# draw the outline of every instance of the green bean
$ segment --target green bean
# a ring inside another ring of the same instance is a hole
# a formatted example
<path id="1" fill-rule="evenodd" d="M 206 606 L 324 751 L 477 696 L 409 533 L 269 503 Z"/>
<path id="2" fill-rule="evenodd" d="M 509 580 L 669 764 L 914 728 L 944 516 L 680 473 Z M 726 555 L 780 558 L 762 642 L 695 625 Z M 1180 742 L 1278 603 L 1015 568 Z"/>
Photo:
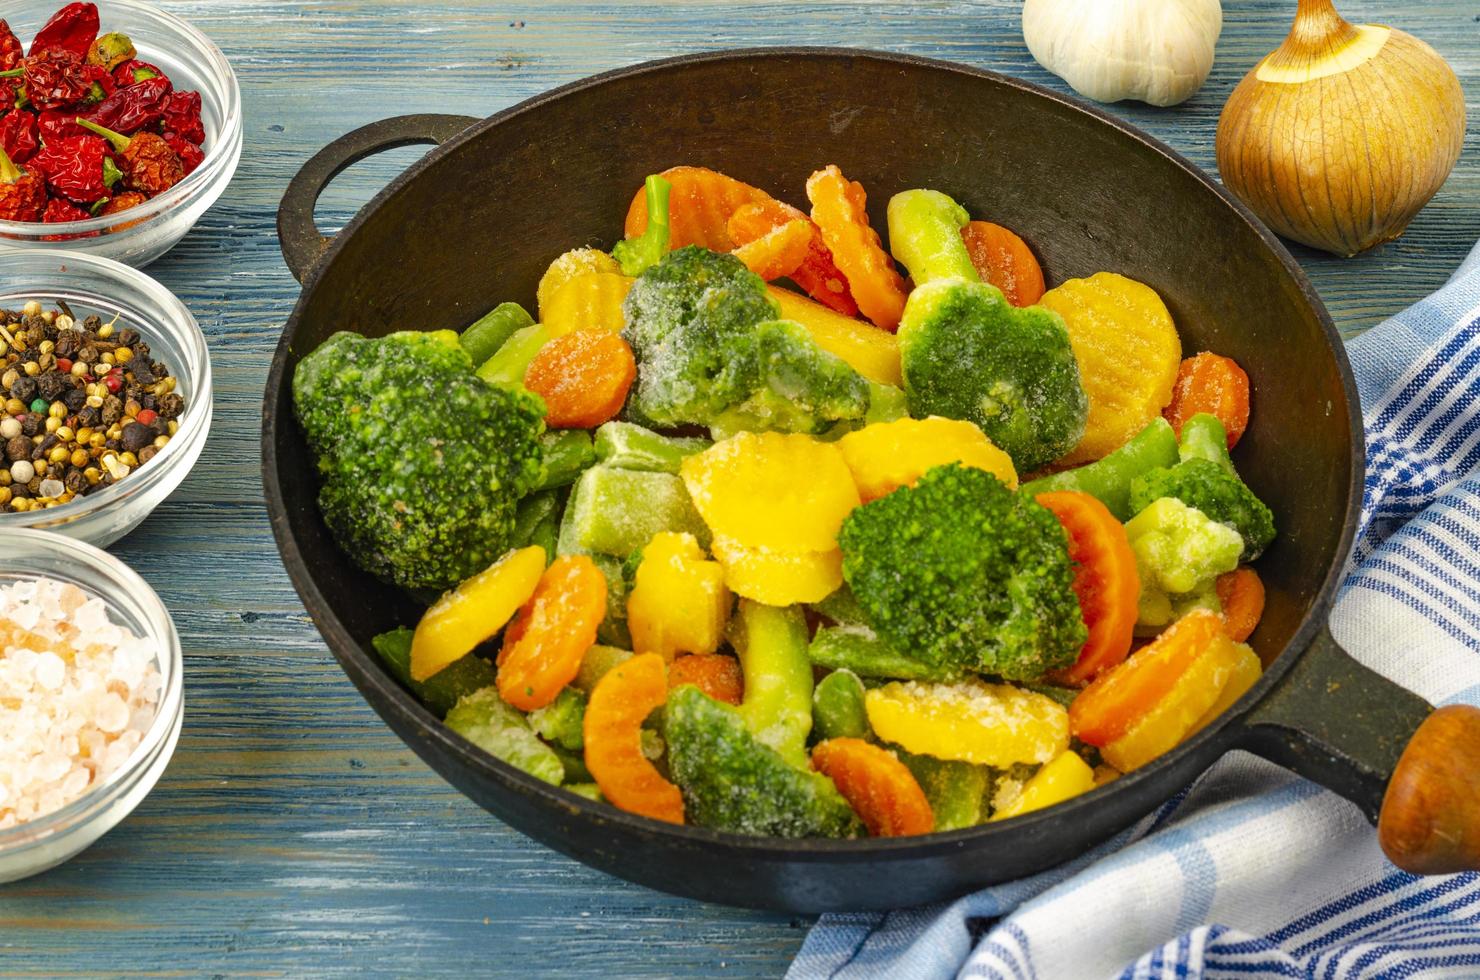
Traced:
<path id="1" fill-rule="evenodd" d="M 543 474 L 536 490 L 542 490 L 570 485 L 587 469 L 596 463 L 596 455 L 591 437 L 586 431 L 579 429 L 548 431 L 541 438 L 543 454 Z"/>
<path id="2" fill-rule="evenodd" d="M 470 653 L 444 668 L 424 682 L 412 681 L 410 674 L 410 650 L 414 631 L 408 628 L 399 628 L 373 637 L 372 646 L 396 678 L 405 686 L 430 710 L 440 718 L 446 715 L 460 698 L 493 684 L 495 680 L 495 668 L 477 654 Z"/>
<path id="3" fill-rule="evenodd" d="M 530 363 L 543 345 L 554 337 L 551 331 L 541 323 L 515 330 L 499 349 L 481 364 L 476 373 L 479 378 L 492 384 L 522 385 L 525 373 Z"/>
<path id="4" fill-rule="evenodd" d="M 864 678 L 946 681 L 960 679 L 961 673 L 952 669 L 924 664 L 899 654 L 866 626 L 845 626 L 823 627 L 817 630 L 808 651 L 808 656 L 813 664 L 835 670 L 846 669 Z"/>
<path id="5" fill-rule="evenodd" d="M 525 309 L 517 303 L 505 302 L 465 329 L 458 340 L 475 365 L 480 365 L 500 349 L 515 331 L 533 325 L 535 321 Z"/>

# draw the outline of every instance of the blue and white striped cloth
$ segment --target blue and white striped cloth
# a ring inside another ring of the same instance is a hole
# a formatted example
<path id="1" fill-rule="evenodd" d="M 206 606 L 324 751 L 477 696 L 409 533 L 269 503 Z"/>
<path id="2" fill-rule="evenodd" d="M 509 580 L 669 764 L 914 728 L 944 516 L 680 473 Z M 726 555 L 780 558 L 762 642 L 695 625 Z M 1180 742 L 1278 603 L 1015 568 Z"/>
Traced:
<path id="1" fill-rule="evenodd" d="M 885 914 L 827 915 L 812 929 L 789 977 L 989 978 L 1314 977 L 1329 978 L 1480 977 L 1480 874 L 1421 879 L 1398 871 L 1383 858 L 1371 827 L 1353 805 L 1260 759 L 1234 752 L 1133 829 L 1071 864 L 1025 880 L 981 890 L 952 904 Z M 1350 343 L 1368 435 L 1369 470 L 1358 546 L 1330 622 L 1336 638 L 1359 660 L 1437 703 L 1480 703 L 1480 249 L 1479 245 L 1445 289 Z"/>

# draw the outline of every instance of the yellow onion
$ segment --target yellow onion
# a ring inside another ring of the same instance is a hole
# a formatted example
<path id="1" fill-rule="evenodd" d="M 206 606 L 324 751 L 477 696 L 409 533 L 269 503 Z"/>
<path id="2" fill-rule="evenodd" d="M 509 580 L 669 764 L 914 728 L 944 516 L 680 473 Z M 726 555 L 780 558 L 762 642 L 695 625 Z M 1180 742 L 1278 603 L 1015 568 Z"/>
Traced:
<path id="1" fill-rule="evenodd" d="M 1221 115 L 1215 143 L 1222 181 L 1279 235 L 1346 257 L 1397 237 L 1443 184 L 1460 155 L 1465 127 L 1465 104 L 1458 78 L 1442 57 L 1424 42 L 1397 29 L 1378 25 L 1351 25 L 1336 12 L 1330 0 L 1300 0 L 1293 28 L 1283 44 L 1259 63 L 1235 88 Z"/>

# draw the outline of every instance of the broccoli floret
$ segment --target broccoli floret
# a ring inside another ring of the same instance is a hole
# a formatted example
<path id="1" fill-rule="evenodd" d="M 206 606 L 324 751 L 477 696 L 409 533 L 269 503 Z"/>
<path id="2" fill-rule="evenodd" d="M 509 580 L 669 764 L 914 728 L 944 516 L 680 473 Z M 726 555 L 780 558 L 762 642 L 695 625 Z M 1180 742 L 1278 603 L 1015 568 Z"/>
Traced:
<path id="1" fill-rule="evenodd" d="M 671 183 L 659 175 L 649 175 L 644 183 L 648 213 L 647 229 L 640 236 L 619 242 L 612 250 L 612 256 L 617 260 L 624 275 L 636 277 L 658 262 L 667 251 L 670 243 L 669 210 Z"/>
<path id="2" fill-rule="evenodd" d="M 1256 559 L 1274 539 L 1276 534 L 1272 512 L 1239 477 L 1228 454 L 1225 429 L 1215 416 L 1203 413 L 1194 416 L 1183 425 L 1179 450 L 1180 462 L 1170 467 L 1153 470 L 1138 477 L 1131 484 L 1130 504 L 1134 513 L 1164 497 L 1176 498 L 1238 532 L 1243 540 L 1242 560 L 1246 562 Z"/>
<path id="3" fill-rule="evenodd" d="M 739 339 L 718 384 L 724 390 L 752 392 L 748 398 L 722 412 L 709 422 L 713 439 L 720 440 L 741 431 L 773 431 L 815 433 L 834 421 L 860 419 L 871 409 L 871 384 L 847 363 L 820 348 L 805 327 L 794 322 L 777 320 L 758 324 L 748 336 Z"/>
<path id="4" fill-rule="evenodd" d="M 1015 680 L 1035 680 L 1050 671 L 1073 663 L 1086 640 L 1086 630 L 1072 585 L 1073 574 L 1064 530 L 1052 513 L 982 470 L 952 464 L 931 469 L 915 486 L 901 488 L 848 514 L 839 533 L 844 577 L 878 633 L 896 652 L 932 666 L 975 670 Z"/>
<path id="5" fill-rule="evenodd" d="M 640 415 L 660 425 L 706 424 L 714 415 L 748 396 L 750 391 L 722 387 L 717 383 L 728 365 L 736 341 L 747 336 L 757 324 L 775 319 L 778 310 L 766 292 L 764 282 L 733 256 L 690 246 L 673 251 L 638 277 L 624 302 L 625 334 L 641 366 L 632 401 Z"/>
<path id="6" fill-rule="evenodd" d="M 779 754 L 752 735 L 738 711 L 707 696 L 690 684 L 672 690 L 663 715 L 670 773 L 683 793 L 687 820 L 698 825 L 758 836 L 801 837 L 811 836 L 844 837 L 858 836 L 862 830 L 857 816 L 829 779 L 818 773 L 789 765 Z"/>
<path id="7" fill-rule="evenodd" d="M 908 299 L 898 333 L 905 390 L 914 417 L 941 416 L 972 421 L 999 447 L 1009 454 L 1019 472 L 1033 471 L 1070 451 L 1082 437 L 1088 412 L 1088 401 L 1064 323 L 1058 315 L 1042 307 L 1013 308 L 995 286 L 958 278 L 935 280 L 915 288 Z"/>
<path id="8" fill-rule="evenodd" d="M 725 434 L 743 430 L 818 431 L 837 420 L 863 418 L 870 408 L 869 382 L 843 361 L 819 347 L 804 326 L 777 318 L 777 309 L 762 280 L 733 256 L 690 246 L 670 253 L 639 276 L 625 300 L 626 336 L 639 362 L 639 377 L 629 407 L 631 414 L 659 426 L 706 425 Z"/>
<path id="9" fill-rule="evenodd" d="M 325 522 L 337 542 L 356 563 L 378 577 L 408 589 L 445 590 L 484 569 L 509 548 L 520 499 L 541 480 L 545 405 L 536 395 L 484 383 L 473 375 L 471 362 L 451 330 L 432 333 L 400 333 L 376 340 L 345 332 L 334 335 L 300 363 L 293 380 L 294 406 L 323 480 L 318 502 Z"/>
<path id="10" fill-rule="evenodd" d="M 1126 532 L 1136 558 L 1141 587 L 1139 626 L 1156 628 L 1168 625 L 1184 612 L 1196 606 L 1216 603 L 1215 578 L 1238 567 L 1243 541 L 1238 532 L 1174 497 L 1155 500 L 1126 525 Z"/>

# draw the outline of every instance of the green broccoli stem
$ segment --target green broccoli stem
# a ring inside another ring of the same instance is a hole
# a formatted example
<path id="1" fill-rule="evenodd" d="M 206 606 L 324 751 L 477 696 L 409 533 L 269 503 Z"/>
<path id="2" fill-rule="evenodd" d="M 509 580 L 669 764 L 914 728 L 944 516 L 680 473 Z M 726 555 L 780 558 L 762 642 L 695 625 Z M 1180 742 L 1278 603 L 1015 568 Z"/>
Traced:
<path id="1" fill-rule="evenodd" d="M 621 469 L 677 474 L 685 459 L 709 447 L 711 443 L 705 439 L 666 436 L 631 422 L 613 421 L 604 424 L 596 430 L 594 444 L 596 456 L 601 463 Z"/>
<path id="2" fill-rule="evenodd" d="M 557 550 L 560 554 L 602 554 L 624 559 L 635 550 L 644 547 L 658 532 L 669 531 L 692 533 L 705 548 L 710 540 L 708 529 L 694 508 L 681 478 L 673 474 L 620 469 L 605 464 L 588 468 L 573 485 L 562 523 Z"/>
<path id="3" fill-rule="evenodd" d="M 1178 459 L 1177 437 L 1170 424 L 1164 418 L 1157 418 L 1123 446 L 1096 462 L 1029 482 L 1022 486 L 1022 491 L 1030 495 L 1053 491 L 1078 491 L 1097 497 L 1122 523 L 1134 516 L 1130 503 L 1131 482 L 1146 472 L 1174 465 Z"/>
<path id="4" fill-rule="evenodd" d="M 423 682 L 413 681 L 410 674 L 410 651 L 414 630 L 407 628 L 400 628 L 372 637 L 371 645 L 395 678 L 406 687 L 431 711 L 440 718 L 445 716 L 461 698 L 493 684 L 495 680 L 495 668 L 487 661 L 471 653 L 454 662 Z"/>
<path id="5" fill-rule="evenodd" d="M 474 365 L 481 365 L 498 351 L 515 331 L 531 326 L 536 322 L 519 303 L 506 302 L 501 304 L 464 330 L 460 337 L 460 343 Z"/>
<path id="6" fill-rule="evenodd" d="M 806 743 L 812 721 L 813 678 L 804 613 L 800 607 L 775 608 L 742 598 L 731 632 L 731 640 L 738 654 L 745 682 L 743 701 L 739 710 L 750 732 L 793 765 L 807 767 Z"/>
<path id="7" fill-rule="evenodd" d="M 619 242 L 612 250 L 612 254 L 620 266 L 624 275 L 636 277 L 661 260 L 668 250 L 670 240 L 669 207 L 671 184 L 660 175 L 649 175 L 644 183 L 648 214 L 647 229 L 639 237 Z"/>
<path id="8" fill-rule="evenodd" d="M 834 670 L 847 670 L 861 677 L 894 680 L 948 681 L 959 680 L 963 673 L 950 667 L 933 666 L 900 654 L 868 627 L 857 625 L 840 625 L 818 629 L 808 649 L 808 656 L 812 664 Z"/>
<path id="9" fill-rule="evenodd" d="M 529 725 L 524 715 L 501 699 L 495 687 L 488 687 L 461 699 L 447 715 L 445 722 L 448 728 L 472 742 L 493 756 L 537 778 L 554 785 L 560 785 L 565 776 L 565 766 L 552 748 L 541 741 Z"/>
<path id="10" fill-rule="evenodd" d="M 908 270 L 917 286 L 939 279 L 955 278 L 975 282 L 980 280 L 960 232 L 969 220 L 969 215 L 963 207 L 945 194 L 931 190 L 907 190 L 894 195 L 888 203 L 887 216 L 890 245 L 893 254 Z"/>
<path id="11" fill-rule="evenodd" d="M 498 350 L 480 365 L 476 372 L 477 377 L 488 383 L 506 385 L 522 385 L 525 373 L 533 359 L 542 347 L 555 336 L 544 324 L 535 324 L 514 331 Z"/>
<path id="12" fill-rule="evenodd" d="M 813 726 L 820 739 L 829 739 L 842 737 L 867 738 L 872 735 L 865 708 L 865 688 L 858 675 L 846 669 L 832 671 L 818 683 L 813 694 Z"/>
<path id="13" fill-rule="evenodd" d="M 596 463 L 597 457 L 590 434 L 581 428 L 546 432 L 541 438 L 543 454 L 543 475 L 535 490 L 543 490 L 566 486 L 572 483 L 587 469 Z"/>
<path id="14" fill-rule="evenodd" d="M 1228 448 L 1226 429 L 1217 417 L 1209 413 L 1198 413 L 1184 422 L 1181 429 L 1179 447 L 1179 459 L 1184 462 L 1195 459 L 1202 459 L 1219 464 L 1231 473 L 1235 472 Z"/>

